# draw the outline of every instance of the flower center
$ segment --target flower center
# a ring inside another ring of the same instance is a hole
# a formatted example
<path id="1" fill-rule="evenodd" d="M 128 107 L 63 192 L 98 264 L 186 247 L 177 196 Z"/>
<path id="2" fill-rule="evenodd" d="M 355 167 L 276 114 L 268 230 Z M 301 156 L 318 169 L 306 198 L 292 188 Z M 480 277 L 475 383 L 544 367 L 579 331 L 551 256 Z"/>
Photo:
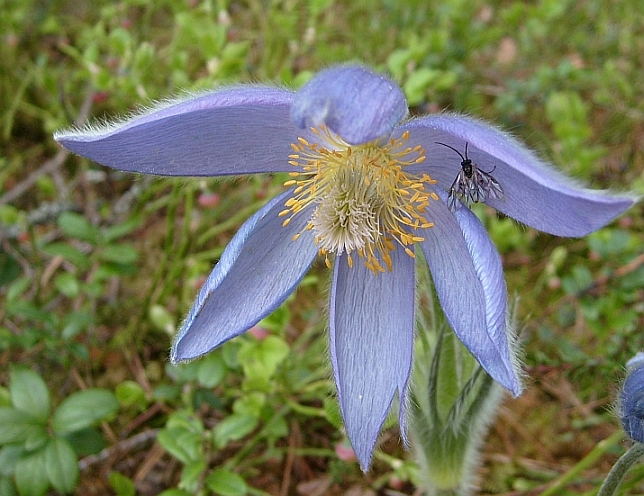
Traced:
<path id="1" fill-rule="evenodd" d="M 285 203 L 286 208 L 278 215 L 289 216 L 283 223 L 285 227 L 296 214 L 311 204 L 317 205 L 305 229 L 314 231 L 316 245 L 330 268 L 329 253 L 340 254 L 347 252 L 349 266 L 353 265 L 352 253 L 356 252 L 374 274 L 392 270 L 391 252 L 399 244 L 409 256 L 415 257 L 410 245 L 425 239 L 412 233 L 411 229 L 428 228 L 434 225 L 425 219 L 424 214 L 430 199 L 439 200 L 436 194 L 425 190 L 425 185 L 437 183 L 427 175 L 417 176 L 404 173 L 403 167 L 425 161 L 424 150 L 421 146 L 407 147 L 408 131 L 397 140 L 376 141 L 356 146 L 350 146 L 326 127 L 311 128 L 320 139 L 320 143 L 311 143 L 300 137 L 297 142 L 291 145 L 295 153 L 288 156 L 291 164 L 301 170 L 289 174 L 295 178 L 286 182 L 284 186 L 294 186 L 294 196 Z"/>

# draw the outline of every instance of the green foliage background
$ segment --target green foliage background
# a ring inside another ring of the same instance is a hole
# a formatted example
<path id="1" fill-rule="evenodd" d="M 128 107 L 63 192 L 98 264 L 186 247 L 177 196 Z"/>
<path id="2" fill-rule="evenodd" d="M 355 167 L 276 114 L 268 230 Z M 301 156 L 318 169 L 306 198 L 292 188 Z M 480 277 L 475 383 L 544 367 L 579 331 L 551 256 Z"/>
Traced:
<path id="1" fill-rule="evenodd" d="M 159 179 L 119 173 L 62 152 L 50 137 L 55 130 L 74 124 L 122 116 L 161 98 L 232 83 L 261 81 L 297 88 L 317 70 L 332 64 L 356 60 L 388 73 L 404 88 L 414 114 L 452 110 L 484 118 L 519 136 L 545 158 L 593 187 L 644 192 L 644 17 L 639 0 L 432 1 L 378 0 L 118 1 L 0 0 L 0 385 L 0 494 L 44 494 L 49 490 L 79 494 L 311 494 L 412 494 L 416 481 L 413 466 L 399 444 L 395 426 L 386 432 L 372 471 L 366 475 L 336 452 L 346 446 L 327 364 L 324 308 L 329 274 L 322 264 L 317 265 L 293 297 L 255 332 L 232 341 L 204 359 L 178 368 L 166 363 L 171 336 L 185 314 L 199 286 L 240 224 L 282 185 L 282 177 L 257 177 L 227 180 Z M 521 399 L 507 401 L 484 449 L 485 466 L 479 475 L 483 494 L 531 494 L 592 494 L 624 446 L 612 441 L 594 464 L 579 465 L 597 444 L 619 430 L 610 406 L 626 360 L 644 347 L 644 233 L 641 205 L 618 221 L 583 240 L 567 240 L 539 234 L 483 208 L 479 209 L 503 257 L 510 291 L 519 295 L 529 389 Z M 98 391 L 100 409 L 73 425 L 73 411 L 82 416 L 93 406 L 77 399 L 80 391 Z M 3 437 L 9 421 L 25 409 L 41 409 L 18 421 L 19 437 Z M 46 391 L 47 398 L 20 399 L 18 383 Z M 643 494 L 643 469 L 628 480 L 630 494 Z M 60 408 L 68 410 L 73 428 L 60 424 Z"/>

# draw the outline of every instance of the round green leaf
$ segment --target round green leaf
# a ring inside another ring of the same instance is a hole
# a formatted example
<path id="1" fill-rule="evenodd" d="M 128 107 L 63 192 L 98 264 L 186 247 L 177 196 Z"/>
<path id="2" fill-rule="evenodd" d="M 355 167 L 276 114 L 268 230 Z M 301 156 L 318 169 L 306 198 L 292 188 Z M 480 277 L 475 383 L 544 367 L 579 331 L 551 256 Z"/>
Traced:
<path id="1" fill-rule="evenodd" d="M 222 469 L 216 469 L 206 479 L 206 486 L 215 493 L 221 496 L 243 496 L 247 494 L 247 486 L 243 478 L 234 472 Z"/>
<path id="2" fill-rule="evenodd" d="M 34 418 L 22 411 L 9 407 L 0 407 L 0 445 L 14 443 L 23 443 L 29 438 L 42 430 L 42 424 L 38 423 Z"/>
<path id="3" fill-rule="evenodd" d="M 118 472 L 111 472 L 108 477 L 109 482 L 112 488 L 118 496 L 136 496 L 136 489 L 133 481 L 128 477 Z"/>
<path id="4" fill-rule="evenodd" d="M 75 453 L 69 443 L 65 440 L 61 438 L 55 438 L 50 440 L 45 450 L 45 470 L 50 483 L 61 493 L 69 493 L 73 491 L 76 486 L 79 474 L 78 464 Z"/>
<path id="5" fill-rule="evenodd" d="M 34 451 L 40 448 L 46 444 L 50 438 L 45 425 L 36 424 L 34 428 L 30 430 L 28 435 L 24 442 L 24 448 L 28 451 Z"/>
<path id="6" fill-rule="evenodd" d="M 63 212 L 58 218 L 58 226 L 66 236 L 89 242 L 90 243 L 96 245 L 100 238 L 100 232 L 98 228 L 90 223 L 86 218 L 79 214 L 71 212 Z"/>
<path id="7" fill-rule="evenodd" d="M 78 296 L 80 292 L 81 287 L 79 281 L 73 274 L 66 272 L 60 274 L 55 278 L 54 283 L 57 289 L 65 296 L 69 298 L 74 298 Z"/>
<path id="8" fill-rule="evenodd" d="M 40 422 L 46 422 L 49 416 L 51 407 L 49 391 L 44 381 L 37 373 L 30 369 L 19 367 L 11 368 L 10 375 L 10 384 L 9 388 L 12 403 L 15 408 L 29 415 Z"/>
<path id="9" fill-rule="evenodd" d="M 41 449 L 27 456 L 22 457 L 17 461 L 15 469 L 15 479 L 19 494 L 22 496 L 42 496 L 46 492 L 50 485 L 46 472 L 45 465 L 45 450 Z"/>
<path id="10" fill-rule="evenodd" d="M 118 409 L 118 402 L 114 394 L 108 390 L 93 388 L 77 392 L 66 398 L 59 406 L 54 413 L 52 423 L 52 427 L 57 434 L 64 434 L 80 430 L 106 419 L 115 414 Z"/>
<path id="11" fill-rule="evenodd" d="M 15 445 L 8 445 L 0 449 L 0 476 L 4 476 L 8 477 L 14 474 L 16 464 L 19 459 L 25 450 L 21 446 Z M 0 490 L 0 494 L 3 494 Z"/>
<path id="12" fill-rule="evenodd" d="M 282 339 L 276 336 L 269 336 L 262 341 L 251 341 L 244 343 L 238 355 L 239 362 L 242 364 L 247 381 L 251 383 L 258 390 L 262 390 L 269 380 L 275 373 L 280 363 L 288 356 L 289 350 L 288 344 Z"/>
<path id="13" fill-rule="evenodd" d="M 165 450 L 184 464 L 187 465 L 195 461 L 202 459 L 202 437 L 200 434 L 183 430 L 178 428 L 173 428 L 161 430 L 156 438 L 159 443 Z"/>
<path id="14" fill-rule="evenodd" d="M 213 388 L 219 384 L 226 374 L 226 367 L 222 358 L 217 354 L 210 354 L 209 356 L 199 362 L 199 368 L 197 376 L 199 384 L 206 388 Z"/>
<path id="15" fill-rule="evenodd" d="M 94 321 L 94 316 L 90 313 L 82 310 L 80 311 L 72 312 L 66 315 L 63 320 L 63 327 L 61 333 L 61 337 L 65 340 L 71 340 L 78 334 L 89 327 Z"/>
<path id="16" fill-rule="evenodd" d="M 259 418 L 266 403 L 266 394 L 259 392 L 251 392 L 235 400 L 233 407 L 233 413 Z"/>
<path id="17" fill-rule="evenodd" d="M 152 305 L 149 309 L 148 314 L 150 321 L 156 328 L 169 334 L 173 334 L 176 328 L 176 324 L 172 315 L 163 305 Z"/>
<path id="18" fill-rule="evenodd" d="M 139 383 L 127 380 L 117 385 L 115 389 L 115 393 L 118 400 L 122 405 L 127 407 L 132 406 L 136 406 L 142 409 L 147 405 L 145 392 Z"/>
<path id="19" fill-rule="evenodd" d="M 217 447 L 220 448 L 224 447 L 229 441 L 242 439 L 244 437 L 255 429 L 258 423 L 258 419 L 255 417 L 243 414 L 232 414 L 217 424 L 213 430 L 214 442 Z"/>
<path id="20" fill-rule="evenodd" d="M 172 488 L 164 491 L 157 496 L 193 496 L 193 493 L 191 493 L 182 489 L 174 488 Z"/>
<path id="21" fill-rule="evenodd" d="M 201 485 L 201 482 L 203 475 L 207 468 L 207 463 L 206 459 L 202 457 L 201 459 L 194 460 L 187 464 L 185 464 L 181 473 L 181 477 L 178 485 L 183 489 L 190 491 L 193 494 L 198 494 L 198 490 Z"/>
<path id="22" fill-rule="evenodd" d="M 74 450 L 78 457 L 82 457 L 93 454 L 96 454 L 103 450 L 106 446 L 105 441 L 101 433 L 94 427 L 91 427 L 69 433 L 64 435 L 64 439 L 68 441 Z"/>

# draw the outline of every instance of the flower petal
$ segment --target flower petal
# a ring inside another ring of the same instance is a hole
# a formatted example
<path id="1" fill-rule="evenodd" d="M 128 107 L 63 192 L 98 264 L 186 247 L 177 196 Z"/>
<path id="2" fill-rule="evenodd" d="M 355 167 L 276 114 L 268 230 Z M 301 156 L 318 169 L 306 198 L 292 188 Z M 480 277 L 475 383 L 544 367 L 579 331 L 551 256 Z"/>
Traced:
<path id="1" fill-rule="evenodd" d="M 182 101 L 166 103 L 143 114 L 122 122 L 100 127 L 93 127 L 56 133 L 53 137 L 68 150 L 118 170 L 173 176 L 211 176 L 268 172 L 291 171 L 287 156 L 292 153 L 290 145 L 303 133 L 291 121 L 289 108 L 294 94 L 284 90 L 255 86 L 248 86 L 217 91 L 190 97 Z"/>
<path id="2" fill-rule="evenodd" d="M 511 349 L 506 324 L 507 291 L 500 257 L 481 222 L 468 208 L 461 208 L 453 215 L 446 207 L 447 195 L 438 190 L 442 202 L 431 202 L 428 216 L 434 224 L 432 228 L 419 230 L 419 234 L 426 239 L 420 243 L 430 268 L 436 291 L 448 322 L 458 337 L 491 376 L 516 396 L 522 391 L 518 375 L 518 364 Z"/>
<path id="3" fill-rule="evenodd" d="M 394 397 L 398 392 L 401 402 L 400 418 L 404 434 L 403 410 L 407 384 L 411 369 L 413 341 L 415 276 L 413 259 L 400 248 L 392 253 L 394 271 L 375 275 L 358 259 L 350 269 L 345 255 L 337 257 L 335 261 L 330 310 L 330 350 L 341 410 L 347 433 L 363 470 L 367 470 L 379 432 L 390 408 Z"/>
<path id="4" fill-rule="evenodd" d="M 406 101 L 401 89 L 392 81 L 386 77 L 359 66 L 345 66 L 328 69 L 319 73 L 298 91 L 293 101 L 291 113 L 294 122 L 302 129 L 326 125 L 348 143 L 354 145 L 365 143 L 383 137 L 388 137 L 394 127 L 408 112 Z"/>
<path id="5" fill-rule="evenodd" d="M 408 130 L 410 134 L 409 146 L 420 144 L 426 148 L 426 161 L 414 167 L 430 173 L 443 189 L 448 190 L 459 172 L 461 159 L 454 151 L 434 143 L 440 142 L 450 145 L 464 154 L 466 142 L 468 146 L 468 155 L 481 171 L 491 173 L 505 191 L 502 199 L 489 198 L 486 203 L 507 215 L 536 229 L 559 236 L 580 237 L 600 228 L 628 209 L 635 201 L 634 197 L 616 195 L 601 191 L 593 191 L 580 186 L 541 160 L 533 153 L 511 136 L 477 120 L 463 116 L 444 114 L 413 120 L 399 127 L 396 133 Z"/>
<path id="6" fill-rule="evenodd" d="M 292 196 L 292 191 L 287 191 L 270 202 L 245 222 L 226 248 L 219 261 L 203 286 L 172 347 L 171 362 L 177 362 L 194 358 L 204 354 L 226 341 L 244 332 L 273 311 L 285 300 L 299 283 L 317 254 L 312 231 L 304 229 L 310 217 L 305 210 L 294 217 L 288 226 L 282 227 L 283 218 L 277 215 L 283 209 L 285 199 Z M 292 236 L 303 230 L 299 238 L 293 242 Z"/>

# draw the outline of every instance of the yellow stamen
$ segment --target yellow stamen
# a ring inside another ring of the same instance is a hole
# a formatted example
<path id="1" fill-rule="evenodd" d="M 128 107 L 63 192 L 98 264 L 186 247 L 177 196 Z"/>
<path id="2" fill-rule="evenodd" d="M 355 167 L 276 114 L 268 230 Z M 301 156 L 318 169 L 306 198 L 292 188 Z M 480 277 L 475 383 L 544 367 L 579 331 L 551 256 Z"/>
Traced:
<path id="1" fill-rule="evenodd" d="M 403 168 L 426 160 L 422 146 L 407 147 L 408 130 L 399 138 L 372 142 L 355 146 L 349 145 L 324 126 L 311 130 L 319 139 L 319 143 L 310 143 L 300 136 L 291 146 L 295 153 L 288 156 L 289 162 L 300 170 L 288 174 L 299 178 L 286 181 L 285 186 L 295 186 L 292 197 L 284 203 L 287 209 L 280 212 L 279 216 L 291 215 L 282 223 L 286 226 L 295 214 L 310 206 L 316 206 L 312 216 L 303 230 L 313 230 L 315 243 L 327 266 L 331 265 L 329 254 L 339 255 L 346 252 L 349 267 L 353 266 L 352 254 L 354 250 L 374 274 L 393 270 L 391 253 L 399 244 L 410 257 L 415 257 L 410 245 L 425 240 L 411 229 L 428 228 L 434 225 L 423 216 L 430 200 L 438 201 L 437 195 L 425 187 L 437 183 L 426 174 L 417 176 L 405 173 Z"/>

